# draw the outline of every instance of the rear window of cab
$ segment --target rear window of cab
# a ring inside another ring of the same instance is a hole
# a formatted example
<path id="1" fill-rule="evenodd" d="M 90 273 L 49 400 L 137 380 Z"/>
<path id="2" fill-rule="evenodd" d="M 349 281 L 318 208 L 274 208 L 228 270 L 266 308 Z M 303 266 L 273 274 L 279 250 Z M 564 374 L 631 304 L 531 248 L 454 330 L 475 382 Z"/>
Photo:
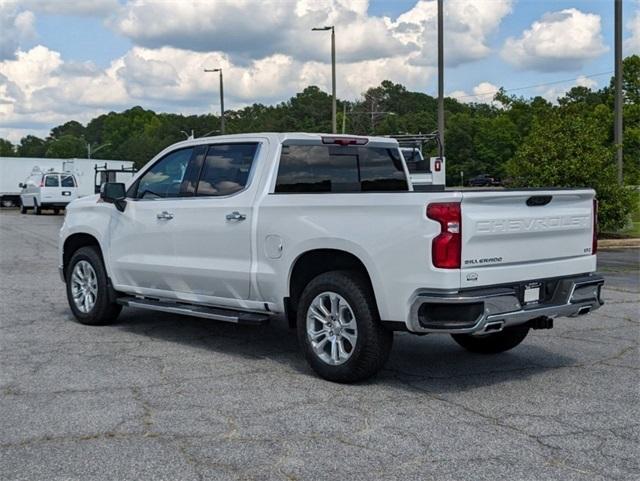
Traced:
<path id="1" fill-rule="evenodd" d="M 328 145 L 309 145 L 283 144 L 275 189 L 275 193 L 342 193 L 365 192 L 389 192 L 408 191 L 409 187 L 400 154 L 396 148 Z"/>

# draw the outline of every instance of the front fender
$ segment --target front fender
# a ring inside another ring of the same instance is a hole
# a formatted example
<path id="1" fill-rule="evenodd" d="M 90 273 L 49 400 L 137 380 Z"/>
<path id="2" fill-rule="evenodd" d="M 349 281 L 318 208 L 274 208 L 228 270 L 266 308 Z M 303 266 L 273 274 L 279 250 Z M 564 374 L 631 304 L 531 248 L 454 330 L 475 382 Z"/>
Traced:
<path id="1" fill-rule="evenodd" d="M 86 197 L 75 201 L 71 204 L 65 215 L 65 220 L 60 230 L 58 256 L 59 267 L 63 267 L 64 246 L 66 241 L 72 236 L 78 234 L 84 234 L 89 235 L 95 238 L 102 252 L 103 257 L 107 274 L 111 277 L 110 263 L 108 260 L 108 233 L 113 207 L 111 204 L 96 202 L 97 195 L 90 198 Z M 92 198 L 94 202 L 89 202 Z"/>

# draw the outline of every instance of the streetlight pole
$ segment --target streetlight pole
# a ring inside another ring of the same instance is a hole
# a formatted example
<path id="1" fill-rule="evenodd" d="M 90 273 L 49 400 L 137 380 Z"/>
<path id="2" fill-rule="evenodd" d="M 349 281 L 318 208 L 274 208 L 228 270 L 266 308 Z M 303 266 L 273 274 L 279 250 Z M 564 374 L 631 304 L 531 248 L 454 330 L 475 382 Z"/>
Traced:
<path id="1" fill-rule="evenodd" d="M 614 24 L 615 63 L 615 98 L 614 131 L 614 142 L 616 150 L 617 178 L 619 184 L 623 184 L 623 81 L 622 44 L 622 14 L 623 4 L 622 0 L 615 0 L 614 7 Z"/>
<path id="2" fill-rule="evenodd" d="M 107 142 L 92 150 L 92 145 L 88 142 L 86 143 L 87 153 L 87 158 L 90 159 L 92 158 L 92 154 L 105 147 L 109 146 L 112 143 L 108 142 Z"/>
<path id="3" fill-rule="evenodd" d="M 209 73 L 215 72 L 219 72 L 220 92 L 221 117 L 220 118 L 220 130 L 221 134 L 225 134 L 225 119 L 224 100 L 223 77 L 222 68 L 217 68 L 213 69 L 204 69 L 204 72 Z"/>
<path id="4" fill-rule="evenodd" d="M 438 0 L 437 5 L 437 19 L 438 41 L 438 113 L 437 117 L 438 123 L 438 136 L 440 147 L 440 151 L 439 156 L 444 157 L 445 153 L 444 132 L 445 127 L 444 108 L 444 66 L 443 43 L 443 0 Z"/>
<path id="5" fill-rule="evenodd" d="M 326 31 L 331 30 L 331 50 L 332 72 L 332 133 L 337 133 L 337 126 L 336 111 L 337 107 L 336 94 L 336 71 L 335 48 L 335 30 L 334 26 L 327 26 L 323 27 L 318 27 L 312 28 L 312 31 Z"/>

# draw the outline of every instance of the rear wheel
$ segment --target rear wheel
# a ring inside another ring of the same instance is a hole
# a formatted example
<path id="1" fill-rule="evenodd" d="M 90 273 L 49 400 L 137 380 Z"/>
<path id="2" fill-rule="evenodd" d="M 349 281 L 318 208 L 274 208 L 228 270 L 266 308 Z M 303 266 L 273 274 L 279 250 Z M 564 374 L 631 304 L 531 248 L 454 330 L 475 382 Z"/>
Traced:
<path id="1" fill-rule="evenodd" d="M 512 349 L 521 343 L 526 337 L 529 331 L 529 327 L 517 326 L 515 327 L 507 328 L 500 332 L 483 335 L 461 334 L 453 334 L 452 337 L 459 345 L 471 352 L 487 354 L 493 354 L 503 352 Z"/>
<path id="2" fill-rule="evenodd" d="M 27 207 L 23 204 L 21 204 L 20 209 L 20 213 L 22 214 L 26 214 L 27 212 Z"/>
<path id="3" fill-rule="evenodd" d="M 95 247 L 82 247 L 73 254 L 67 268 L 66 277 L 66 286 L 68 301 L 74 315 L 80 323 L 91 325 L 105 325 L 115 321 L 121 310 L 121 306 L 110 300 L 107 276 L 100 254 Z"/>
<path id="4" fill-rule="evenodd" d="M 297 311 L 297 325 L 299 342 L 309 363 L 316 373 L 327 380 L 346 383 L 359 381 L 371 377 L 381 369 L 388 357 L 393 342 L 393 333 L 382 326 L 378 316 L 374 298 L 368 283 L 358 271 L 333 271 L 319 275 L 308 284 L 300 298 Z"/>

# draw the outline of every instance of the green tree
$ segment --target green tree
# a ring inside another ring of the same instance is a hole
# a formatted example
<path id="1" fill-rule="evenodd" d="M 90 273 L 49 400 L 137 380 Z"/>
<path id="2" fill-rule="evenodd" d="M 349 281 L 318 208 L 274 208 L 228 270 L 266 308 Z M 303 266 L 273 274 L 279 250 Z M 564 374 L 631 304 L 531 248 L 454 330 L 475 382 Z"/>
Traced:
<path id="1" fill-rule="evenodd" d="M 507 172 L 513 177 L 516 186 L 531 187 L 590 187 L 596 190 L 600 208 L 600 228 L 607 231 L 616 230 L 623 227 L 636 200 L 633 192 L 630 188 L 618 186 L 612 148 L 608 141 L 611 112 L 602 104 L 592 112 L 571 113 L 559 108 L 551 111 L 546 115 L 536 118 L 530 134 L 523 142 L 514 158 L 507 163 Z"/>
<path id="2" fill-rule="evenodd" d="M 47 150 L 48 146 L 46 141 L 38 137 L 31 135 L 27 135 L 20 140 L 20 143 L 17 148 L 18 156 L 23 157 L 44 157 Z"/>
<path id="3" fill-rule="evenodd" d="M 15 147 L 10 141 L 6 140 L 7 139 L 0 138 L 0 157 L 11 157 L 16 156 L 16 151 Z"/>
<path id="4" fill-rule="evenodd" d="M 53 158 L 82 158 L 86 156 L 86 149 L 85 142 L 81 139 L 72 135 L 64 135 L 59 138 L 52 141 L 49 146 L 46 152 L 46 157 Z"/>
<path id="5" fill-rule="evenodd" d="M 85 131 L 85 127 L 77 121 L 73 120 L 53 128 L 51 131 L 50 136 L 51 138 L 58 139 L 66 135 L 71 135 L 80 138 L 84 136 Z"/>

